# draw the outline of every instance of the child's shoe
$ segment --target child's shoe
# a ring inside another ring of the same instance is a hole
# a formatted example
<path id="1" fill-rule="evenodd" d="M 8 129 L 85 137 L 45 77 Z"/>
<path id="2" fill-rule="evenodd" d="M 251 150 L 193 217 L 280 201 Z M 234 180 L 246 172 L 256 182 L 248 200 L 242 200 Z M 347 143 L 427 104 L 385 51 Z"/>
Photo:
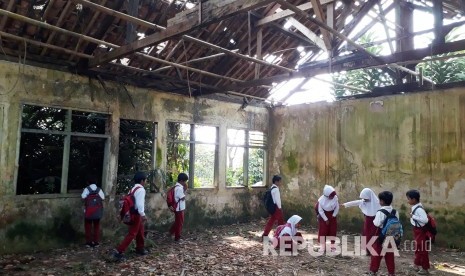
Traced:
<path id="1" fill-rule="evenodd" d="M 113 252 L 112 256 L 114 260 L 114 261 L 119 262 L 119 261 L 123 261 L 124 259 L 123 253 L 118 252 L 115 248 L 115 250 Z"/>
<path id="2" fill-rule="evenodd" d="M 422 269 L 422 268 L 418 270 L 417 275 L 429 275 L 429 274 L 428 270 Z"/>

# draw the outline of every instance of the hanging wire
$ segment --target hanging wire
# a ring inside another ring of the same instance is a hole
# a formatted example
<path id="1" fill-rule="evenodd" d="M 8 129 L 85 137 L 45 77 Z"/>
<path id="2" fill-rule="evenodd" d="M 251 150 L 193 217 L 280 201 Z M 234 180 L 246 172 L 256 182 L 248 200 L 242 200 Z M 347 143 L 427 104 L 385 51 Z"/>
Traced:
<path id="1" fill-rule="evenodd" d="M 4 93 L 0 93 L 0 95 L 4 96 L 9 94 L 14 91 L 19 81 L 21 74 L 21 58 L 19 55 L 18 64 L 18 75 L 15 82 L 11 88 L 6 92 Z M 3 41 L 1 35 L 0 36 L 0 48 L 2 52 L 5 56 L 5 57 L 9 57 L 8 56 L 5 51 L 3 47 Z"/>

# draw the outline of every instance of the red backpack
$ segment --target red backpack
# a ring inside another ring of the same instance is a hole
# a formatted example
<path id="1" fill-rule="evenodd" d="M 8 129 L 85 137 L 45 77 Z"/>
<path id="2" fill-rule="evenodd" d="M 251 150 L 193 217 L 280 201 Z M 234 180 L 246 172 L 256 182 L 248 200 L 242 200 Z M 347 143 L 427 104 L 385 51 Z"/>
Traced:
<path id="1" fill-rule="evenodd" d="M 427 215 L 428 221 L 422 228 L 426 232 L 426 236 L 430 239 L 432 243 L 435 243 L 435 238 L 437 234 L 437 226 L 436 221 L 422 206 L 418 206 L 413 210 L 412 214 L 415 214 L 415 211 L 419 208 L 424 209 Z M 417 224 L 416 220 L 415 223 Z"/>
<path id="2" fill-rule="evenodd" d="M 287 223 L 283 225 L 279 225 L 274 233 L 274 235 L 272 235 L 276 238 L 279 238 L 280 233 L 282 232 L 285 227 L 291 227 L 291 224 L 289 223 Z"/>
<path id="3" fill-rule="evenodd" d="M 129 225 L 133 224 L 135 215 L 138 214 L 137 210 L 135 206 L 135 200 L 134 193 L 141 187 L 136 187 L 131 193 L 131 191 L 126 195 L 123 196 L 120 201 L 120 218 L 122 222 L 128 225 Z"/>
<path id="4" fill-rule="evenodd" d="M 99 194 L 100 190 L 101 189 L 97 187 L 97 189 L 93 190 L 89 187 L 85 188 L 87 189 L 89 193 L 85 199 L 85 219 L 90 220 L 98 220 L 102 218 L 103 214 L 103 201 Z"/>
<path id="5" fill-rule="evenodd" d="M 166 200 L 168 208 L 174 213 L 177 207 L 178 202 L 176 202 L 175 197 L 175 187 L 177 186 L 173 186 L 167 191 Z"/>

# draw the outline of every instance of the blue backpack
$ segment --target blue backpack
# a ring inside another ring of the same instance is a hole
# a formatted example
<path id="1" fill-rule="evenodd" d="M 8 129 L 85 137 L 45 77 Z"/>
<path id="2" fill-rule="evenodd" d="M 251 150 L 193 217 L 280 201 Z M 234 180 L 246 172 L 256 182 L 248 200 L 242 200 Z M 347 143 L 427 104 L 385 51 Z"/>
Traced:
<path id="1" fill-rule="evenodd" d="M 385 220 L 378 239 L 379 243 L 383 243 L 386 237 L 390 236 L 394 238 L 395 243 L 397 247 L 399 247 L 403 236 L 403 228 L 401 223 L 397 217 L 396 216 L 396 211 L 397 210 L 393 209 L 390 214 L 387 210 L 383 209 L 380 209 L 381 212 L 386 215 L 386 219 Z"/>
<path id="2" fill-rule="evenodd" d="M 273 200 L 271 192 L 276 187 L 272 187 L 265 192 L 263 200 L 264 202 L 265 207 L 269 214 L 274 214 L 276 210 L 276 206 Z"/>

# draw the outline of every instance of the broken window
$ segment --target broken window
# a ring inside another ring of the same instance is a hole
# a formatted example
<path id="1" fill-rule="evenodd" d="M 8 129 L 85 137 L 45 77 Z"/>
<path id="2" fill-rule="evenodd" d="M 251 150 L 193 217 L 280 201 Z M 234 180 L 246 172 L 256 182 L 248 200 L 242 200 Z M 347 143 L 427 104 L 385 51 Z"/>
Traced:
<path id="1" fill-rule="evenodd" d="M 119 153 L 118 161 L 117 194 L 126 193 L 132 187 L 134 174 L 138 171 L 143 171 L 147 173 L 150 186 L 149 188 L 150 192 L 158 192 L 159 185 L 153 181 L 152 176 L 156 173 L 155 168 L 155 145 L 157 129 L 157 124 L 153 122 L 130 120 L 121 119 L 120 124 Z"/>
<path id="2" fill-rule="evenodd" d="M 108 140 L 107 129 L 108 115 L 104 114 L 30 105 L 24 105 L 22 112 L 22 122 L 18 171 L 17 194 L 49 194 L 65 192 L 71 193 L 80 192 L 87 185 L 86 180 L 87 175 L 93 175 L 101 180 L 103 175 L 103 166 L 106 144 Z"/>
<path id="3" fill-rule="evenodd" d="M 266 140 L 263 132 L 234 129 L 227 129 L 227 160 L 226 181 L 226 185 L 231 187 L 238 186 L 265 186 L 263 182 L 264 178 L 266 154 Z"/>
<path id="4" fill-rule="evenodd" d="M 182 172 L 187 173 L 190 177 L 189 183 L 190 187 L 197 188 L 213 187 L 216 183 L 217 169 L 217 147 L 218 149 L 217 134 L 218 130 L 217 127 L 169 122 L 167 126 L 168 138 L 167 161 L 167 175 L 169 183 L 175 183 L 177 179 L 178 174 Z"/>

